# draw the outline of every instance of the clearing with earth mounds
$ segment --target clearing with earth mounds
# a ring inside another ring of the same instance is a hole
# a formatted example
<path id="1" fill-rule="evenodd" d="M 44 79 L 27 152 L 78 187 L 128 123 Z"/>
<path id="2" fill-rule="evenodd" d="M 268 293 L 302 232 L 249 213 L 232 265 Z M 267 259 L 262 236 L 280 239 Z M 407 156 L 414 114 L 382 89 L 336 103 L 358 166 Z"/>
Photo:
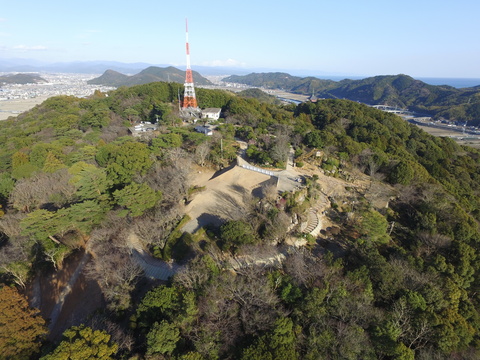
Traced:
<path id="1" fill-rule="evenodd" d="M 182 230 L 191 233 L 195 232 L 202 227 L 209 224 L 217 226 L 221 225 L 226 220 L 236 220 L 244 217 L 246 210 L 246 200 L 254 192 L 260 191 L 262 186 L 267 184 L 272 181 L 270 176 L 235 166 L 216 173 L 212 170 L 205 168 L 197 168 L 192 176 L 192 186 L 205 187 L 205 190 L 196 194 L 193 199 L 186 205 L 185 212 L 192 220 L 185 225 Z"/>

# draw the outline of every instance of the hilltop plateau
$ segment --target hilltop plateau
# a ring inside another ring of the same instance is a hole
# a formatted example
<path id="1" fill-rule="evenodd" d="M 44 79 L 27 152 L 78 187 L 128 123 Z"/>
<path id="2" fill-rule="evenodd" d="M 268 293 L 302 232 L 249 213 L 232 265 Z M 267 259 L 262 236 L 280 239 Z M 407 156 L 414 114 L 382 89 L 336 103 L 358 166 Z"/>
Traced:
<path id="1" fill-rule="evenodd" d="M 51 360 L 67 357 L 73 352 L 86 359 L 100 352 L 105 359 L 286 359 L 474 359 L 480 357 L 480 261 L 480 150 L 458 145 L 449 138 L 431 136 L 397 116 L 348 100 L 330 99 L 280 106 L 254 89 L 241 93 L 197 88 L 197 98 L 200 108 L 222 108 L 222 118 L 208 125 L 214 129 L 211 137 L 195 131 L 197 124 L 179 110 L 177 94 L 183 94 L 183 85 L 175 82 L 157 82 L 123 87 L 105 93 L 97 91 L 91 97 L 54 96 L 24 113 L 0 123 L 0 348 L 5 358 Z M 145 131 L 135 131 L 135 126 L 147 125 Z"/>

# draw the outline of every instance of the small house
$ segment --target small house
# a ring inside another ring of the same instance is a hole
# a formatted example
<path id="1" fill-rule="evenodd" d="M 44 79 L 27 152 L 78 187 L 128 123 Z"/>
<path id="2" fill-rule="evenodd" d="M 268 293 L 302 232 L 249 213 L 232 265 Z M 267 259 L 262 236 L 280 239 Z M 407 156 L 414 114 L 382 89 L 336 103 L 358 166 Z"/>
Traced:
<path id="1" fill-rule="evenodd" d="M 218 120 L 220 117 L 221 112 L 221 108 L 207 108 L 203 110 L 202 111 L 202 119 L 204 119 L 214 121 Z"/>

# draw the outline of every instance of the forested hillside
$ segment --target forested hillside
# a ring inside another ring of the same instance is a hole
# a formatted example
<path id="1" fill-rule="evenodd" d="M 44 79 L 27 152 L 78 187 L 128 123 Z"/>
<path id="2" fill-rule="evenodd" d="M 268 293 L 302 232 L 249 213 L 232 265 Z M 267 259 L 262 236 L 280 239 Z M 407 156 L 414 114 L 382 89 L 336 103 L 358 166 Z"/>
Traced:
<path id="1" fill-rule="evenodd" d="M 347 99 L 372 105 L 381 104 L 396 106 L 432 116 L 438 119 L 443 118 L 453 121 L 466 121 L 475 126 L 480 125 L 480 93 L 478 87 L 459 89 L 449 86 L 436 86 L 430 85 L 406 75 L 377 76 L 359 80 L 346 79 L 338 82 L 310 77 L 306 78 L 295 77 L 284 73 L 255 73 L 243 76 L 237 76 L 233 75 L 222 80 L 232 82 L 273 89 L 281 89 L 295 93 L 310 95 L 314 93 L 317 97 L 322 98 Z"/>
<path id="2" fill-rule="evenodd" d="M 263 87 L 269 89 L 282 89 L 286 91 L 291 91 L 296 93 L 307 94 L 311 95 L 315 91 L 319 92 L 336 86 L 336 82 L 331 80 L 325 80 L 312 77 L 307 77 L 303 78 L 291 75 L 287 73 L 275 72 L 273 73 L 252 73 L 244 76 L 232 75 L 223 79 L 226 82 L 240 83 L 257 87 Z"/>
<path id="3" fill-rule="evenodd" d="M 36 74 L 26 74 L 18 73 L 20 74 L 16 74 L 6 75 L 0 76 L 0 84 L 28 84 L 41 83 L 48 82 L 40 76 Z"/>
<path id="4" fill-rule="evenodd" d="M 182 71 L 172 66 L 164 68 L 153 66 L 151 66 L 134 75 L 129 76 L 112 70 L 107 70 L 99 77 L 92 79 L 87 82 L 88 84 L 110 86 L 120 87 L 121 86 L 129 86 L 147 84 L 153 82 L 160 82 L 158 81 L 169 82 L 184 83 L 185 79 L 185 71 Z M 211 85 L 212 83 L 207 79 L 202 76 L 196 71 L 192 71 L 194 82 L 198 85 Z"/>
<path id="5" fill-rule="evenodd" d="M 480 189 L 480 152 L 445 138 L 433 137 L 400 118 L 348 100 L 330 100 L 282 106 L 227 92 L 197 89 L 200 107 L 220 107 L 224 116 L 212 138 L 193 131 L 194 124 L 184 124 L 179 117 L 177 95 L 183 86 L 173 83 L 152 83 L 96 94 L 87 100 L 65 96 L 52 98 L 19 117 L 0 122 L 0 240 L 1 302 L 6 309 L 0 313 L 0 351 L 9 359 L 64 359 L 72 350 L 86 359 L 413 359 L 478 359 L 480 355 L 479 251 Z M 258 166 L 283 168 L 291 145 L 299 171 L 305 170 L 302 188 L 279 194 L 268 185 L 258 194 L 245 194 L 247 207 L 241 217 L 225 217 L 221 226 L 207 225 L 195 233 L 181 232 L 185 207 L 202 189 L 192 187 L 189 180 L 205 167 L 227 171 L 237 156 L 239 138 L 247 144 L 246 157 Z M 61 340 L 49 337 L 48 321 L 27 306 L 35 279 L 60 271 L 78 251 L 92 254 L 82 274 L 99 285 L 105 305 L 83 319 L 74 319 Z M 151 256 L 184 265 L 168 282 L 149 281 L 136 262 L 127 241 L 134 235 Z M 329 224 L 317 238 L 303 232 L 300 226 L 319 202 L 327 204 L 323 216 Z M 126 130 L 137 122 L 158 120 L 159 130 L 150 136 L 134 138 Z M 246 256 L 258 256 L 283 253 L 283 261 L 269 264 L 240 261 Z M 342 186 L 327 194 L 328 178 Z M 243 266 L 231 267 L 233 257 Z M 305 245 L 292 246 L 296 239 Z"/>

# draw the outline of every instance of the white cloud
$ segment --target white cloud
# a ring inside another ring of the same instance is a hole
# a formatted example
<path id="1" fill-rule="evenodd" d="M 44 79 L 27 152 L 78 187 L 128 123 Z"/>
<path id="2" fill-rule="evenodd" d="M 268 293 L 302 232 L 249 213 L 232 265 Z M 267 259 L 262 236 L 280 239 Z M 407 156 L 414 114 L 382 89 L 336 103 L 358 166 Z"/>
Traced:
<path id="1" fill-rule="evenodd" d="M 2 18 L 0 18 L 0 22 L 6 22 L 7 20 L 8 19 Z"/>
<path id="2" fill-rule="evenodd" d="M 206 66 L 221 67 L 246 67 L 247 65 L 246 63 L 242 62 L 232 59 L 228 59 L 226 60 L 215 60 L 202 63 L 202 65 Z"/>
<path id="3" fill-rule="evenodd" d="M 31 46 L 21 45 L 17 45 L 13 47 L 14 50 L 18 50 L 23 52 L 32 51 L 43 51 L 49 49 L 45 46 L 41 45 Z"/>

